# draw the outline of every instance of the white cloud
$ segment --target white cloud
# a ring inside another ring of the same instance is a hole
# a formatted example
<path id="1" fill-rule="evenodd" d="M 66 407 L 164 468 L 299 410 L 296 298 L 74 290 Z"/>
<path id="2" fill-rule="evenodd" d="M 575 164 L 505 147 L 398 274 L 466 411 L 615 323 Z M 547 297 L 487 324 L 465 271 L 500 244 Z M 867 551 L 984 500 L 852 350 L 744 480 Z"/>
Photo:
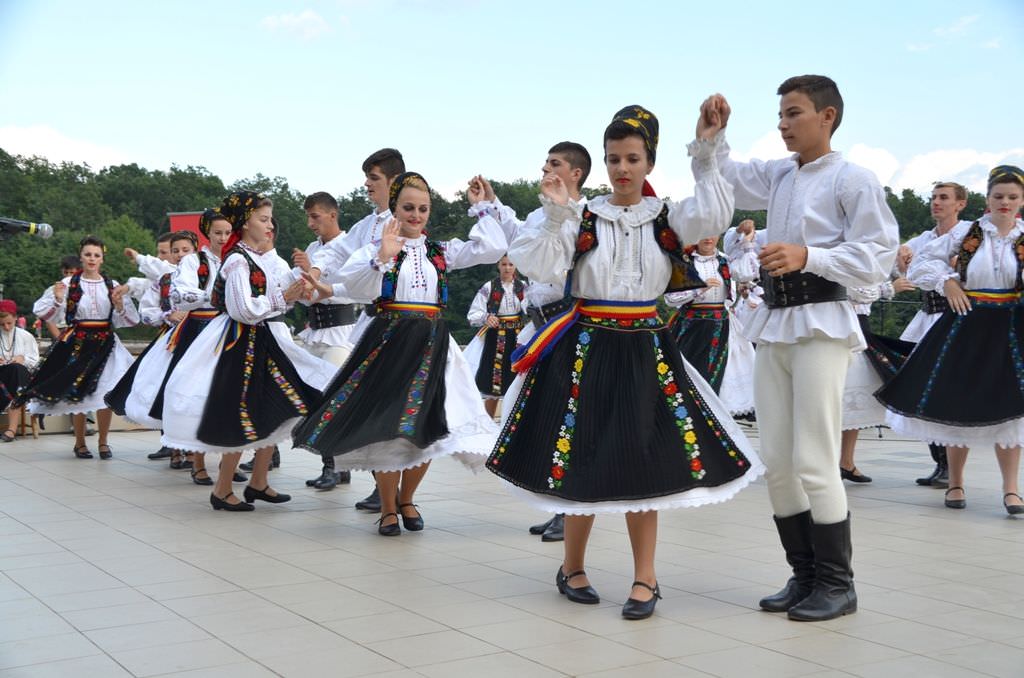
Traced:
<path id="1" fill-rule="evenodd" d="M 268 16 L 262 19 L 261 24 L 264 28 L 274 32 L 278 31 L 296 36 L 301 40 L 310 41 L 332 32 L 332 28 L 324 18 L 310 8 L 296 14 L 287 13 Z"/>
<path id="2" fill-rule="evenodd" d="M 777 129 L 764 134 L 755 141 L 746 153 L 733 149 L 730 156 L 739 161 L 748 161 L 752 159 L 760 159 L 765 160 L 787 158 L 793 154 L 786 149 L 785 145 Z"/>
<path id="3" fill-rule="evenodd" d="M 133 162 L 128 155 L 117 149 L 100 145 L 86 140 L 73 139 L 52 128 L 42 125 L 24 127 L 10 126 L 0 127 L 0 147 L 12 155 L 33 156 L 41 156 L 54 163 L 66 162 L 85 163 L 97 170 L 112 165 L 125 164 Z"/>
<path id="4" fill-rule="evenodd" d="M 997 37 L 982 43 L 981 47 L 985 49 L 999 49 L 1001 46 L 1001 39 Z"/>
<path id="5" fill-rule="evenodd" d="M 882 185 L 891 185 L 891 180 L 900 167 L 898 159 L 887 150 L 880 148 L 873 148 L 863 144 L 859 143 L 853 145 L 845 154 L 846 158 L 856 164 L 867 168 L 873 171 Z"/>
<path id="6" fill-rule="evenodd" d="M 1012 148 L 1000 151 L 986 152 L 970 149 L 947 149 L 937 150 L 915 156 L 903 165 L 892 184 L 894 188 L 908 188 L 921 193 L 927 192 L 934 181 L 956 181 L 975 191 L 982 192 L 986 191 L 987 173 L 991 168 L 1000 164 L 1024 165 L 1024 148 Z"/>
<path id="7" fill-rule="evenodd" d="M 957 18 L 954 22 L 946 26 L 935 28 L 933 32 L 937 37 L 951 37 L 963 33 L 966 29 L 977 21 L 979 17 L 978 15 L 968 15 Z"/>

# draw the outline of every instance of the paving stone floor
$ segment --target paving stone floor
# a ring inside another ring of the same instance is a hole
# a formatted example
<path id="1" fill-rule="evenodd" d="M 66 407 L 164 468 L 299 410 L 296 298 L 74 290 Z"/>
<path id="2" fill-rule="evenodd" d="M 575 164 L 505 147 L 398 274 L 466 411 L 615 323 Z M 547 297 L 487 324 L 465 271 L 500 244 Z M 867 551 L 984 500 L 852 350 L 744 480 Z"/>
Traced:
<path id="1" fill-rule="evenodd" d="M 662 676 L 864 676 L 869 677 L 1024 676 L 1024 520 L 1009 518 L 1002 509 L 997 465 L 991 450 L 977 450 L 968 464 L 967 510 L 944 509 L 941 490 L 916 487 L 912 479 L 930 469 L 924 445 L 863 431 L 857 462 L 876 481 L 850 487 L 859 613 L 821 624 L 802 624 L 756 610 L 756 599 L 779 588 L 787 576 L 762 480 L 726 504 L 662 514 L 657 562 L 664 599 L 648 621 L 627 622 L 618 615 L 631 581 L 631 557 L 622 517 L 598 517 L 586 566 L 603 600 L 599 606 L 573 605 L 557 594 L 553 582 L 562 548 L 527 535 L 526 527 L 546 517 L 510 497 L 490 473 L 474 476 L 449 459 L 435 462 L 418 495 L 427 530 L 387 539 L 376 535 L 373 516 L 352 508 L 371 488 L 370 476 L 358 473 L 351 484 L 330 492 L 311 492 L 302 483 L 320 470 L 316 457 L 285 449 L 283 466 L 271 476 L 277 489 L 294 494 L 293 501 L 243 514 L 214 513 L 207 502 L 209 489 L 193 485 L 186 474 L 144 457 L 158 445 L 156 432 L 132 431 L 113 433 L 114 460 L 73 460 L 71 437 L 53 434 L 0 446 L 0 678 L 15 676 L 348 676 L 404 677 Z"/>

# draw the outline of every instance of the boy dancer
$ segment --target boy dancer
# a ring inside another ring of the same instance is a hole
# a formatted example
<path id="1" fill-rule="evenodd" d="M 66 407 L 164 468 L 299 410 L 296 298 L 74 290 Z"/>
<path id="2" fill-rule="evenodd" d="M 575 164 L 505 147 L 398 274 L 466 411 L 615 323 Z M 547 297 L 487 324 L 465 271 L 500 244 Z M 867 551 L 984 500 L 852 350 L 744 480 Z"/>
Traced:
<path id="1" fill-rule="evenodd" d="M 550 148 L 542 170 L 542 179 L 550 175 L 558 176 L 567 188 L 570 198 L 582 209 L 587 200 L 580 191 L 590 172 L 592 163 L 589 153 L 582 144 L 563 140 Z M 470 216 L 491 216 L 500 223 L 509 243 L 513 241 L 519 230 L 528 224 L 537 225 L 546 222 L 546 217 L 543 208 L 539 207 L 529 214 L 524 222 L 519 220 L 513 209 L 502 204 L 488 181 L 480 175 L 470 180 L 466 198 L 470 203 Z M 529 305 L 526 309 L 531 322 L 518 334 L 518 343 L 525 343 L 534 332 L 553 317 L 567 310 L 571 304 L 563 286 L 533 281 L 528 287 L 525 294 Z M 557 514 L 548 520 L 530 527 L 529 533 L 540 536 L 543 542 L 564 541 L 564 514 Z"/>
<path id="2" fill-rule="evenodd" d="M 842 118 L 843 102 L 835 82 L 826 77 L 810 75 L 791 78 L 780 84 L 780 133 L 793 156 L 787 160 L 740 162 L 729 161 L 727 145 L 718 159 L 723 174 L 734 186 L 737 209 L 768 209 L 766 243 L 759 256 L 765 303 L 753 312 L 746 330 L 758 347 L 755 364 L 755 401 L 761 433 L 761 454 L 767 467 L 766 479 L 778 531 L 794 574 L 782 591 L 759 602 L 766 611 L 787 611 L 790 620 L 823 621 L 857 611 L 853 581 L 850 523 L 845 492 L 838 470 L 842 396 L 851 350 L 864 350 L 865 342 L 844 288 L 877 286 L 886 280 L 893 265 L 898 244 L 898 229 L 878 181 L 870 171 L 847 162 L 831 149 L 831 137 Z M 722 95 L 713 95 L 702 105 L 702 115 L 708 118 L 717 112 L 726 123 L 731 109 Z M 703 169 L 695 161 L 693 170 L 699 175 Z"/>
<path id="3" fill-rule="evenodd" d="M 398 149 L 386 148 L 375 152 L 365 159 L 361 166 L 366 178 L 365 185 L 369 199 L 374 203 L 374 211 L 352 226 L 344 236 L 332 239 L 311 255 L 309 265 L 314 277 L 328 276 L 327 282 L 331 282 L 353 253 L 368 244 L 380 242 L 384 226 L 390 221 L 392 215 L 388 206 L 390 185 L 396 177 L 405 172 L 404 160 Z M 356 509 L 380 512 L 379 488 L 375 487 L 372 493 L 355 505 Z M 326 454 L 321 456 L 324 462 L 324 474 L 312 484 L 319 489 L 329 489 L 334 486 L 320 481 L 328 475 L 328 467 L 333 477 L 334 455 Z M 363 312 L 358 323 L 350 329 L 345 351 L 351 350 L 360 328 L 365 328 L 367 315 Z"/>
<path id="4" fill-rule="evenodd" d="M 920 252 L 935 239 L 947 233 L 960 223 L 960 213 L 967 205 L 967 192 L 965 186 L 952 182 L 941 182 L 934 185 L 930 202 L 931 214 L 936 223 L 935 228 L 924 232 L 908 240 L 900 249 L 900 256 L 897 261 L 901 275 L 905 275 L 913 256 Z M 907 326 L 900 338 L 913 343 L 919 342 L 948 307 L 946 298 L 933 290 L 927 290 L 923 292 L 922 307 Z M 916 479 L 916 483 L 923 486 L 948 487 L 948 466 L 945 446 L 929 442 L 929 449 L 936 466 L 930 475 Z"/>

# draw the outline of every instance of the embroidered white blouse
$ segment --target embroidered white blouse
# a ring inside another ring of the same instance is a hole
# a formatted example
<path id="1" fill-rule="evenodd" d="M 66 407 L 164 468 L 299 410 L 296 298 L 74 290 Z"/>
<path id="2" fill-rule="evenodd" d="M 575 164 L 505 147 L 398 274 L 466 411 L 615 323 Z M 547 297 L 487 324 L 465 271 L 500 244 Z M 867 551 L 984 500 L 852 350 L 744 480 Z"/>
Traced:
<path id="1" fill-rule="evenodd" d="M 171 279 L 171 300 L 175 309 L 186 311 L 205 309 L 211 309 L 211 296 L 216 280 L 220 265 L 220 257 L 212 252 L 207 246 L 203 248 L 207 258 L 209 271 L 205 287 L 200 287 L 198 270 L 200 265 L 200 260 L 198 254 L 190 254 L 181 259 L 177 268 Z"/>
<path id="2" fill-rule="evenodd" d="M 964 287 L 969 290 L 990 289 L 1013 289 L 1017 283 L 1018 263 L 1013 242 L 1024 233 L 1024 221 L 1018 220 L 1005 238 L 1001 236 L 987 214 L 979 220 L 984 236 L 967 267 L 967 279 Z M 933 290 L 944 295 L 944 284 L 947 279 L 959 277 L 950 264 L 952 257 L 957 255 L 972 222 L 963 221 L 944 235 L 934 239 L 913 257 L 908 273 L 908 279 L 923 290 Z"/>
<path id="3" fill-rule="evenodd" d="M 266 294 L 256 297 L 252 296 L 250 281 L 250 268 L 244 257 L 238 253 L 230 254 L 220 270 L 225 279 L 225 303 L 229 316 L 236 321 L 246 324 L 253 325 L 286 312 L 289 306 L 283 297 L 284 290 L 292 284 L 295 280 L 287 263 L 272 249 L 260 254 L 244 244 L 240 244 L 266 277 Z"/>
<path id="4" fill-rule="evenodd" d="M 491 291 L 492 281 L 488 281 L 479 289 L 472 302 L 466 317 L 470 325 L 476 327 L 483 326 L 488 315 L 487 304 Z M 514 293 L 514 282 L 502 283 L 503 294 L 497 314 L 505 316 L 517 315 L 524 312 L 528 303 L 524 290 L 524 297 L 521 302 Z"/>
<path id="5" fill-rule="evenodd" d="M 706 287 L 694 290 L 664 294 L 666 303 L 676 307 L 692 303 L 724 303 L 727 297 L 726 292 L 727 288 L 719 270 L 718 256 L 721 252 L 710 255 L 701 255 L 694 252 L 692 256 L 694 265 L 701 279 L 706 281 L 713 277 L 723 284 L 715 287 Z M 732 292 L 732 296 L 735 297 L 734 281 L 730 280 L 728 284 Z"/>
<path id="6" fill-rule="evenodd" d="M 102 278 L 98 280 L 91 280 L 81 277 L 82 296 L 77 307 L 75 317 L 75 321 L 98 320 L 106 321 L 110 317 L 114 328 L 135 326 L 139 321 L 139 316 L 134 302 L 125 295 L 121 312 L 114 309 L 111 317 L 112 306 L 107 288 Z M 68 293 L 66 288 L 62 301 L 58 304 L 54 295 L 53 286 L 50 286 L 33 306 L 33 314 L 45 322 L 57 316 L 64 318 Z M 70 284 L 71 275 L 62 280 L 66 287 Z M 117 281 L 111 281 L 116 288 Z"/>
<path id="7" fill-rule="evenodd" d="M 898 243 L 898 227 L 885 199 L 884 193 L 873 172 L 845 161 L 838 152 L 830 153 L 800 167 L 797 155 L 781 160 L 738 162 L 728 158 L 729 147 L 723 140 L 718 152 L 718 160 L 726 179 L 734 186 L 737 209 L 768 210 L 766 242 L 781 242 L 805 245 L 809 249 L 804 270 L 848 287 L 873 287 L 886 281 L 894 263 Z M 747 337 L 758 343 L 792 343 L 815 336 L 844 340 L 855 350 L 864 349 L 865 345 L 852 305 L 846 300 L 772 309 L 765 304 L 756 309 L 747 323 Z M 694 162 L 695 177 L 701 177 L 704 169 Z"/>
<path id="8" fill-rule="evenodd" d="M 32 369 L 38 364 L 40 356 L 36 339 L 27 331 L 15 326 L 10 332 L 0 329 L 0 366 L 9 363 L 15 357 L 19 356 L 23 357 L 23 363 L 27 369 Z"/>
<path id="9" fill-rule="evenodd" d="M 347 232 L 338 236 L 319 248 L 311 257 L 311 266 L 320 270 L 322 274 L 331 278 L 324 281 L 334 285 L 335 277 L 354 253 L 369 244 L 379 245 L 384 227 L 392 217 L 390 210 L 386 209 L 379 213 L 375 211 L 359 221 Z M 345 294 L 343 288 L 339 288 L 333 296 L 349 299 Z M 352 303 L 348 301 L 330 303 Z"/>

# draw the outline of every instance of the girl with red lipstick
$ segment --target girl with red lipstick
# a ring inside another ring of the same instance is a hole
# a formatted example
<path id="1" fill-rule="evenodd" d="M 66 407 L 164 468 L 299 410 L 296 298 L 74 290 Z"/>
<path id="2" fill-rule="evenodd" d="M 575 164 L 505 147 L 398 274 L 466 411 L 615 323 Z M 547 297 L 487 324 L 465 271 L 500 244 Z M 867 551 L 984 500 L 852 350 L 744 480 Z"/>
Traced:
<path id="1" fill-rule="evenodd" d="M 305 291 L 304 282 L 293 278 L 290 266 L 273 250 L 272 202 L 265 197 L 247 190 L 230 194 L 217 212 L 232 225 L 232 233 L 221 252 L 222 264 L 213 285 L 208 305 L 221 313 L 207 324 L 179 361 L 165 386 L 162 412 L 164 431 L 161 442 L 169 448 L 222 455 L 219 474 L 209 500 L 214 510 L 251 511 L 256 500 L 283 504 L 291 498 L 270 488 L 267 476 L 274 445 L 286 439 L 292 426 L 320 401 L 321 391 L 337 368 L 296 346 L 282 316 Z M 242 501 L 233 494 L 230 485 L 243 450 L 255 450 L 254 468 Z"/>
<path id="2" fill-rule="evenodd" d="M 448 275 L 451 270 L 498 262 L 508 245 L 499 224 L 492 219 L 482 220 L 471 229 L 468 240 L 433 241 L 423 233 L 430 216 L 431 198 L 426 180 L 415 172 L 404 172 L 390 186 L 389 209 L 396 216 L 385 226 L 380 243 L 369 243 L 353 253 L 338 273 L 339 282 L 333 286 L 307 278 L 324 297 L 344 294 L 356 300 L 373 303 L 368 312 L 373 316 L 347 361 L 326 390 L 324 403 L 300 422 L 293 431 L 293 444 L 317 454 L 334 454 L 338 470 L 374 470 L 382 505 L 378 531 L 383 537 L 400 535 L 399 517 L 406 530 L 421 531 L 425 526 L 413 497 L 433 458 L 454 454 L 473 468 L 480 468 L 493 443 L 496 427 L 482 406 L 471 370 L 451 337 L 442 314 L 448 300 Z"/>
<path id="3" fill-rule="evenodd" d="M 876 395 L 890 411 L 886 421 L 895 430 L 927 442 L 946 445 L 949 469 L 949 488 L 944 499 L 947 508 L 965 509 L 964 470 L 970 446 L 994 445 L 1002 476 L 1003 505 L 1010 515 L 1024 514 L 1018 483 L 1020 452 L 1024 437 L 1024 316 L 1021 312 L 1021 295 L 1024 288 L 1024 224 L 1018 216 L 1024 203 L 1024 169 L 1003 164 L 990 171 L 988 183 L 988 213 L 972 224 L 962 222 L 931 242 L 913 258 L 908 273 L 909 280 L 924 290 L 935 290 L 945 297 L 950 306 L 920 341 L 904 366 Z"/>
<path id="4" fill-rule="evenodd" d="M 30 414 L 55 415 L 72 414 L 75 437 L 74 455 L 78 458 L 93 458 L 85 442 L 85 413 L 95 410 L 99 434 L 99 457 L 110 460 L 112 452 L 107 440 L 112 414 L 102 399 L 131 367 L 133 359 L 113 330 L 118 327 L 129 327 L 138 323 L 139 317 L 135 306 L 125 294 L 116 292 L 117 283 L 101 272 L 105 251 L 104 243 L 94 235 L 81 240 L 79 253 L 82 269 L 56 283 L 34 304 L 33 313 L 45 323 L 61 314 L 66 318 L 67 328 L 54 341 L 44 360 L 33 374 L 30 383 L 18 396 L 18 403 L 28 402 Z"/>
<path id="5" fill-rule="evenodd" d="M 680 244 L 718 236 L 727 229 L 733 210 L 732 190 L 718 171 L 711 141 L 721 125 L 702 118 L 689 153 L 708 170 L 695 187 L 695 197 L 674 204 L 654 197 L 645 179 L 653 168 L 658 138 L 658 119 L 641 106 L 628 106 L 616 114 L 604 134 L 605 163 L 613 194 L 592 199 L 582 210 L 571 200 L 565 183 L 553 172 L 542 179 L 542 203 L 547 219 L 523 227 L 509 247 L 509 256 L 530 279 L 554 283 L 568 270 L 567 290 L 576 301 L 570 310 L 543 325 L 518 355 L 514 366 L 519 375 L 506 396 L 504 424 L 487 467 L 510 484 L 518 495 L 545 512 L 565 513 L 564 559 L 556 575 L 557 590 L 574 602 L 593 605 L 601 601 L 584 571 L 587 542 L 596 513 L 624 513 L 634 556 L 634 580 L 621 615 L 629 620 L 650 617 L 660 594 L 654 564 L 659 510 L 726 501 L 755 479 L 763 467 L 711 387 L 683 359 L 654 302 L 663 293 L 705 287 Z"/>

